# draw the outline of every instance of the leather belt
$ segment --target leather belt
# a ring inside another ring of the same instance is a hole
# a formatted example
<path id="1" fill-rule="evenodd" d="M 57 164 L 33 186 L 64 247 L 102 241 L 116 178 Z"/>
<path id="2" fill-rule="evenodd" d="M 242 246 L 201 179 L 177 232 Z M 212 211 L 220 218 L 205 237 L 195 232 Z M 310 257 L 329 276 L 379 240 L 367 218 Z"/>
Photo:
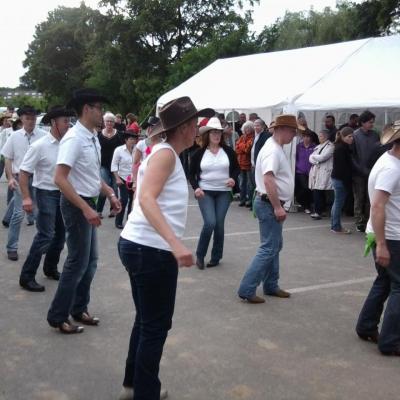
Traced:
<path id="1" fill-rule="evenodd" d="M 261 201 L 271 204 L 270 200 L 267 195 L 268 194 L 259 193 L 261 192 L 256 192 L 257 196 L 261 199 Z M 286 203 L 280 200 L 281 207 L 282 206 Z"/>

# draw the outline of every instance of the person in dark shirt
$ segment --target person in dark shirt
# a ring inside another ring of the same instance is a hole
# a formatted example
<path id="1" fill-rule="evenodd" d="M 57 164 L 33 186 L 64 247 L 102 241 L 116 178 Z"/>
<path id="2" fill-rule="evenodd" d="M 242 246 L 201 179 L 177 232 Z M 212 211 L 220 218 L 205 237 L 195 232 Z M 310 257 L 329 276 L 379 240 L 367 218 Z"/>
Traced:
<path id="1" fill-rule="evenodd" d="M 105 128 L 100 131 L 98 135 L 98 139 L 101 147 L 101 177 L 109 186 L 113 188 L 115 193 L 118 193 L 114 175 L 111 171 L 111 164 L 115 148 L 123 144 L 121 133 L 117 131 L 114 126 L 115 122 L 115 116 L 111 113 L 108 112 L 103 116 Z M 97 205 L 97 211 L 101 219 L 106 197 L 100 194 Z M 115 215 L 110 211 L 109 217 L 113 217 Z"/>
<path id="2" fill-rule="evenodd" d="M 122 119 L 122 115 L 120 114 L 116 114 L 115 117 L 115 121 L 114 128 L 119 132 L 125 132 L 126 130 L 126 126 L 123 122 Z"/>
<path id="3" fill-rule="evenodd" d="M 364 232 L 369 217 L 370 205 L 368 193 L 368 179 L 371 168 L 369 168 L 369 161 L 375 149 L 379 142 L 379 135 L 372 129 L 375 121 L 375 115 L 366 109 L 359 117 L 361 127 L 354 132 L 354 140 L 352 146 L 353 176 L 354 209 L 354 213 L 356 220 L 356 228 L 358 232 Z"/>
<path id="4" fill-rule="evenodd" d="M 333 143 L 335 142 L 336 138 L 337 129 L 335 125 L 335 119 L 334 115 L 330 113 L 326 113 L 324 122 L 325 124 L 325 128 L 329 130 L 329 140 Z"/>
<path id="5" fill-rule="evenodd" d="M 349 127 L 355 130 L 359 128 L 359 118 L 358 114 L 351 114 L 349 118 L 349 121 L 339 127 L 339 130 L 341 130 L 345 127 Z"/>
<path id="6" fill-rule="evenodd" d="M 352 169 L 351 146 L 353 142 L 353 129 L 349 127 L 345 127 L 338 133 L 333 154 L 333 169 L 331 174 L 332 184 L 334 191 L 334 201 L 331 212 L 331 231 L 335 233 L 346 234 L 352 233 L 351 231 L 342 227 L 341 222 L 341 215 L 347 194 L 351 191 L 352 179 Z"/>

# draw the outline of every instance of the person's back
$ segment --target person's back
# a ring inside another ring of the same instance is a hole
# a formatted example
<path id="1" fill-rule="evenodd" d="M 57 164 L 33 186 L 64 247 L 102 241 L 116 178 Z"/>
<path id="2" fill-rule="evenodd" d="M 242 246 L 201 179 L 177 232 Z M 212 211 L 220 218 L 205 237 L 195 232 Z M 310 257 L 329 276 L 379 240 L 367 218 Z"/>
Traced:
<path id="1" fill-rule="evenodd" d="M 369 161 L 379 142 L 379 137 L 376 132 L 372 130 L 364 131 L 363 128 L 359 128 L 354 132 L 353 153 L 353 160 L 355 168 L 354 173 L 359 176 L 368 176 L 370 171 L 369 166 Z"/>

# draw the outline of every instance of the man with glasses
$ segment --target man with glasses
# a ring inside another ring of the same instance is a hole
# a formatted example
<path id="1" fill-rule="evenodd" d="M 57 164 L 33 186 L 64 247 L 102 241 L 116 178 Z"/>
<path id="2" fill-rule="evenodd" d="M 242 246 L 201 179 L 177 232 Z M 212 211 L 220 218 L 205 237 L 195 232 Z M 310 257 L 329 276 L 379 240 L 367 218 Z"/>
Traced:
<path id="1" fill-rule="evenodd" d="M 97 268 L 98 251 L 97 240 L 97 228 L 101 223 L 96 207 L 100 192 L 107 196 L 112 207 L 117 213 L 121 211 L 121 206 L 112 188 L 102 181 L 100 173 L 101 160 L 99 143 L 97 136 L 96 128 L 102 122 L 103 114 L 102 103 L 109 103 L 106 98 L 93 89 L 81 89 L 74 92 L 72 100 L 66 106 L 75 110 L 78 117 L 76 125 L 69 130 L 60 143 L 54 179 L 61 192 L 61 211 L 65 225 L 68 253 L 60 279 L 58 288 L 47 315 L 48 325 L 59 329 L 61 333 L 71 334 L 83 332 L 83 327 L 70 323 L 70 315 L 77 321 L 83 324 L 95 326 L 99 324 L 99 319 L 90 315 L 88 311 L 88 306 L 90 299 L 90 286 Z"/>
<path id="2" fill-rule="evenodd" d="M 17 113 L 21 120 L 23 125 L 22 129 L 15 131 L 7 140 L 0 153 L 5 157 L 5 168 L 8 181 L 8 187 L 14 192 L 13 209 L 8 232 L 7 251 L 8 259 L 14 261 L 18 261 L 18 248 L 20 229 L 24 214 L 22 206 L 22 197 L 19 185 L 19 178 L 20 166 L 29 146 L 42 137 L 46 135 L 45 131 L 36 128 L 36 120 L 38 112 L 31 106 L 27 105 L 18 109 Z M 32 181 L 30 181 L 29 186 L 33 197 Z"/>

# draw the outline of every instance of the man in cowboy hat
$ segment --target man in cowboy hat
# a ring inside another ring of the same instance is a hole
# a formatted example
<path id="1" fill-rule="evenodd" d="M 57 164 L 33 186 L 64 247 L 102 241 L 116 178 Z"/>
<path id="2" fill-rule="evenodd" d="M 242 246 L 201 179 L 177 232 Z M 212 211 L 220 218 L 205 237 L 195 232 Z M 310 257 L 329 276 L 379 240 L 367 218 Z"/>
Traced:
<path id="1" fill-rule="evenodd" d="M 61 106 L 55 106 L 49 110 L 42 119 L 42 123 L 52 125 L 49 133 L 31 145 L 25 155 L 20 168 L 20 186 L 23 200 L 22 205 L 25 212 L 33 213 L 33 203 L 29 188 L 29 180 L 33 173 L 33 188 L 35 186 L 38 212 L 37 217 L 37 233 L 34 238 L 27 259 L 23 265 L 19 280 L 20 286 L 26 290 L 34 292 L 43 292 L 46 288 L 36 282 L 35 277 L 41 261 L 42 255 L 46 254 L 43 266 L 44 273 L 49 279 L 59 280 L 60 275 L 57 268 L 61 252 L 65 242 L 65 232 L 60 207 L 60 192 L 53 180 L 60 141 L 70 127 L 70 118 L 76 113 Z"/>
<path id="2" fill-rule="evenodd" d="M 275 118 L 273 136 L 265 144 L 259 153 L 256 164 L 255 176 L 256 186 L 256 194 L 253 207 L 259 220 L 261 244 L 256 255 L 253 259 L 241 282 L 238 292 L 239 297 L 253 304 L 264 303 L 265 299 L 256 295 L 257 286 L 262 282 L 264 294 L 287 299 L 291 294 L 279 288 L 278 282 L 279 278 L 279 254 L 283 244 L 282 233 L 282 226 L 287 214 L 282 205 L 292 198 L 294 190 L 294 179 L 289 162 L 283 150 L 283 145 L 290 143 L 297 134 L 297 129 L 303 130 L 304 128 L 298 125 L 294 115 L 281 115 Z"/>
<path id="3" fill-rule="evenodd" d="M 95 325 L 99 324 L 99 319 L 90 315 L 88 311 L 88 305 L 90 298 L 90 286 L 96 270 L 98 256 L 96 227 L 100 225 L 101 221 L 96 211 L 96 204 L 100 191 L 109 198 L 111 206 L 116 212 L 120 211 L 121 206 L 113 190 L 101 180 L 100 171 L 100 147 L 96 134 L 96 127 L 102 122 L 103 114 L 102 104 L 109 101 L 93 89 L 81 89 L 74 92 L 72 100 L 66 106 L 75 110 L 79 120 L 66 134 L 61 141 L 56 165 L 54 182 L 61 190 L 61 211 L 65 225 L 68 253 L 60 279 L 58 288 L 48 313 L 47 320 L 51 326 L 57 328 L 63 333 L 79 333 L 83 331 L 83 327 L 72 324 L 69 319 L 70 313 L 76 321 L 89 325 Z"/>
<path id="4" fill-rule="evenodd" d="M 46 135 L 45 131 L 36 128 L 36 120 L 38 112 L 31 106 L 27 105 L 18 109 L 17 113 L 23 123 L 23 128 L 13 133 L 8 139 L 2 149 L 2 154 L 5 158 L 5 168 L 8 181 L 8 186 L 14 193 L 14 198 L 13 211 L 10 222 L 8 234 L 7 249 L 8 259 L 14 261 L 18 261 L 18 245 L 20 229 L 24 214 L 22 207 L 22 197 L 18 181 L 19 179 L 19 168 L 25 155 L 29 146 L 42 137 Z"/>
<path id="5" fill-rule="evenodd" d="M 370 217 L 366 228 L 367 236 L 367 247 L 372 246 L 377 276 L 361 311 L 356 328 L 356 332 L 361 339 L 378 343 L 378 347 L 382 354 L 400 356 L 400 222 L 400 119 L 384 131 L 380 139 L 383 146 L 393 142 L 393 148 L 382 155 L 371 170 L 368 182 L 368 189 L 371 205 Z M 386 299 L 388 300 L 380 332 L 378 334 L 378 327 Z"/>

